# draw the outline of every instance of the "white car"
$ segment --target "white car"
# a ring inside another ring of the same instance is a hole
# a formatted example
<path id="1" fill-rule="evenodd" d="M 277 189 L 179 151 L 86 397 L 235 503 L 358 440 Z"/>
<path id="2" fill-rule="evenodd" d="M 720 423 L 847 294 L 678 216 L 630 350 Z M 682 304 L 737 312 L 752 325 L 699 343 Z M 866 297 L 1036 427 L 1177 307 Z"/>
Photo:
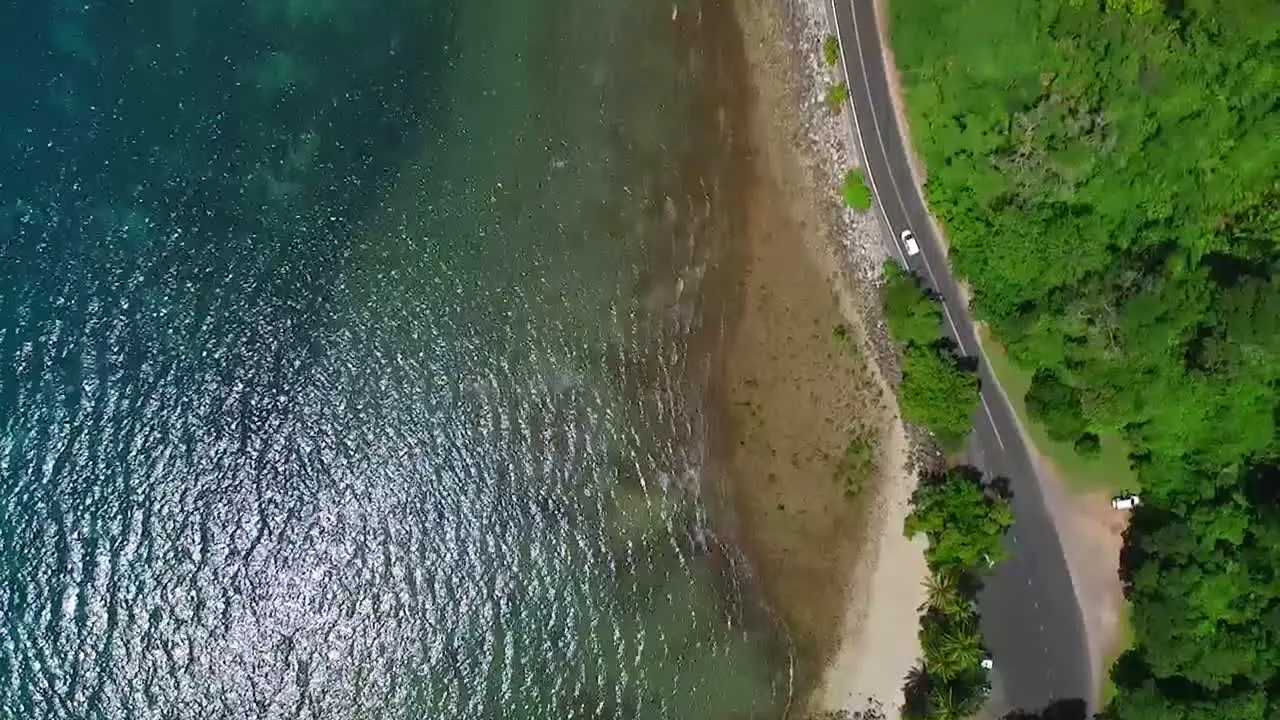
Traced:
<path id="1" fill-rule="evenodd" d="M 993 670 L 994 666 L 994 662 L 990 655 L 984 654 L 983 658 L 981 659 L 980 664 L 983 670 L 989 671 Z"/>
<path id="2" fill-rule="evenodd" d="M 905 247 L 907 256 L 913 256 L 918 254 L 920 250 L 917 242 L 912 231 L 908 229 L 909 230 L 903 230 L 900 236 L 902 242 Z"/>
<path id="3" fill-rule="evenodd" d="M 1129 493 L 1125 493 L 1112 498 L 1111 505 L 1115 510 L 1132 510 L 1140 505 L 1140 496 Z"/>

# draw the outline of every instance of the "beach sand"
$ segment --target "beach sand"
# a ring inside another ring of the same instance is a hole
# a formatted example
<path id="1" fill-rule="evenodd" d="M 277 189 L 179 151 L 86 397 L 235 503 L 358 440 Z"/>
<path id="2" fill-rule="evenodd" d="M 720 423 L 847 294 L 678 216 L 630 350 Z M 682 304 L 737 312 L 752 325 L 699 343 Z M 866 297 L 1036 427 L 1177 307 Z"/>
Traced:
<path id="1" fill-rule="evenodd" d="M 725 416 L 726 489 L 737 536 L 768 602 L 789 631 L 795 651 L 797 702 L 791 716 L 897 716 L 903 679 L 919 657 L 917 608 L 924 600 L 924 545 L 903 538 L 902 523 L 915 482 L 907 440 L 886 377 L 896 370 L 879 316 L 875 277 L 885 252 L 874 216 L 841 209 L 836 188 L 842 171 L 858 164 L 846 116 L 829 113 L 821 102 L 829 76 L 818 55 L 827 16 L 821 0 L 796 0 L 785 6 L 773 0 L 742 0 L 734 4 L 744 39 L 752 86 L 748 117 L 751 178 L 744 185 L 745 237 L 739 238 L 737 310 L 731 319 L 717 393 Z M 872 460 L 849 473 L 858 491 L 851 494 L 837 476 L 852 437 L 874 449 Z M 832 339 L 836 327 L 846 327 L 848 343 Z"/>

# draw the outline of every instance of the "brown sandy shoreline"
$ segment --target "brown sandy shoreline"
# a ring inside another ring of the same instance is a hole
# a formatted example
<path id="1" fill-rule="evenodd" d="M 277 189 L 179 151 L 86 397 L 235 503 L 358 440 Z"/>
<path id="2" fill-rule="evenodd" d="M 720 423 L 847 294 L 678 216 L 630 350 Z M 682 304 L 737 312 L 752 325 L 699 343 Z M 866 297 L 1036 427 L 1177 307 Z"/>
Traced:
<path id="1" fill-rule="evenodd" d="M 894 359 L 883 343 L 875 279 L 884 252 L 874 217 L 841 209 L 835 187 L 841 169 L 858 165 L 845 118 L 828 113 L 822 105 L 825 70 L 818 63 L 818 46 L 825 17 L 821 0 L 794 0 L 786 7 L 774 0 L 738 0 L 733 5 L 743 36 L 751 88 L 744 119 L 748 176 L 743 179 L 741 236 L 736 239 L 737 303 L 729 321 L 714 395 L 725 422 L 721 446 L 734 536 L 750 562 L 766 600 L 790 633 L 795 655 L 796 702 L 790 717 L 883 710 L 887 716 L 896 716 L 902 679 L 918 656 L 916 608 L 923 599 L 923 548 L 902 538 L 901 526 L 914 481 L 907 440 L 886 378 Z M 863 465 L 859 491 L 850 497 L 836 477 L 852 437 L 874 448 L 870 471 Z M 851 342 L 836 343 L 832 333 L 839 325 L 848 329 Z"/>

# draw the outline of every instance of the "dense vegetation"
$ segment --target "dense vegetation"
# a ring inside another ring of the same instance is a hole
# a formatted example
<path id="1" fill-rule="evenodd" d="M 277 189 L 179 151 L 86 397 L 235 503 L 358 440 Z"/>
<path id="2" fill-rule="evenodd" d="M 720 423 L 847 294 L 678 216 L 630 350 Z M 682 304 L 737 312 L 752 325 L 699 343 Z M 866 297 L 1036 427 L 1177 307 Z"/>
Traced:
<path id="1" fill-rule="evenodd" d="M 913 720 L 955 720 L 971 716 L 981 708 L 990 688 L 986 670 L 980 665 L 985 654 L 981 639 L 976 601 L 978 578 L 1003 556 L 1002 536 L 1013 522 L 1008 499 L 987 491 L 980 473 L 968 468 L 955 468 L 945 473 L 924 478 L 912 496 L 912 509 L 905 522 L 904 532 L 910 537 L 923 533 L 928 539 L 927 560 L 931 572 L 927 605 L 922 608 L 920 636 L 925 662 L 906 679 L 902 715 Z M 976 374 L 964 367 L 942 334 L 942 312 L 939 304 L 922 288 L 919 279 L 891 261 L 884 264 L 883 312 L 890 335 L 903 352 L 903 379 L 899 389 L 899 402 L 904 419 L 926 426 L 944 449 L 957 450 L 970 430 L 979 397 Z"/>
<path id="2" fill-rule="evenodd" d="M 975 596 L 980 575 L 1003 555 L 1002 538 L 1012 523 L 1012 512 L 1007 498 L 991 492 L 982 482 L 981 473 L 968 468 L 956 468 L 942 475 L 925 478 L 912 496 L 913 509 L 906 519 L 905 531 L 909 537 L 923 532 L 930 541 L 926 556 L 931 571 L 927 603 L 921 619 L 920 637 L 925 661 L 906 681 L 903 716 L 915 720 L 949 720 L 968 717 L 979 711 L 990 688 L 986 670 L 980 666 L 985 653 L 979 630 Z"/>
<path id="3" fill-rule="evenodd" d="M 1097 452 L 1101 431 L 1118 431 L 1130 448 L 1146 502 L 1134 516 L 1124 560 L 1136 642 L 1111 671 L 1118 691 L 1106 714 L 1122 720 L 1271 719 L 1280 717 L 1280 447 L 1276 430 L 1280 358 L 1280 4 L 1272 0 L 899 0 L 893 3 L 892 29 L 916 145 L 928 169 L 928 199 L 950 236 L 954 265 L 971 283 L 975 312 L 988 322 L 1014 361 L 1036 373 L 1027 406 L 1054 437 L 1072 440 L 1081 452 Z"/>
<path id="4" fill-rule="evenodd" d="M 903 350 L 903 380 L 899 390 L 900 407 L 905 419 L 928 428 L 943 448 L 952 451 L 959 449 L 970 429 L 979 398 L 978 381 L 975 373 L 963 365 L 941 335 L 941 308 L 921 287 L 917 276 L 905 272 L 891 260 L 884 266 L 883 310 L 891 337 Z"/>
<path id="5" fill-rule="evenodd" d="M 927 346 L 936 343 L 942 336 L 942 312 L 938 303 L 932 301 L 920 285 L 918 276 L 906 273 L 897 263 L 891 261 L 884 264 L 883 311 L 890 335 L 899 346 Z"/>

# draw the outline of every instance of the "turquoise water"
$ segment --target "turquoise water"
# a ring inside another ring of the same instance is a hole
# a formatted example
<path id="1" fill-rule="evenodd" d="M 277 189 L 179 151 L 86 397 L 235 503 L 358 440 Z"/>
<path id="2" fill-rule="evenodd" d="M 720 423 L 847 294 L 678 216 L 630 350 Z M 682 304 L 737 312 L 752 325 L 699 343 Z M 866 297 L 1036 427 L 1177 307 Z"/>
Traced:
<path id="1" fill-rule="evenodd" d="M 734 188 L 733 103 L 742 89 L 739 38 L 718 2 L 422 0 L 291 0 L 247 3 L 141 0 L 132 3 L 8 3 L 0 14 L 0 443 L 0 718 L 777 718 L 790 695 L 787 650 L 743 579 L 741 563 L 707 524 L 714 476 L 705 399 L 723 314 Z"/>

